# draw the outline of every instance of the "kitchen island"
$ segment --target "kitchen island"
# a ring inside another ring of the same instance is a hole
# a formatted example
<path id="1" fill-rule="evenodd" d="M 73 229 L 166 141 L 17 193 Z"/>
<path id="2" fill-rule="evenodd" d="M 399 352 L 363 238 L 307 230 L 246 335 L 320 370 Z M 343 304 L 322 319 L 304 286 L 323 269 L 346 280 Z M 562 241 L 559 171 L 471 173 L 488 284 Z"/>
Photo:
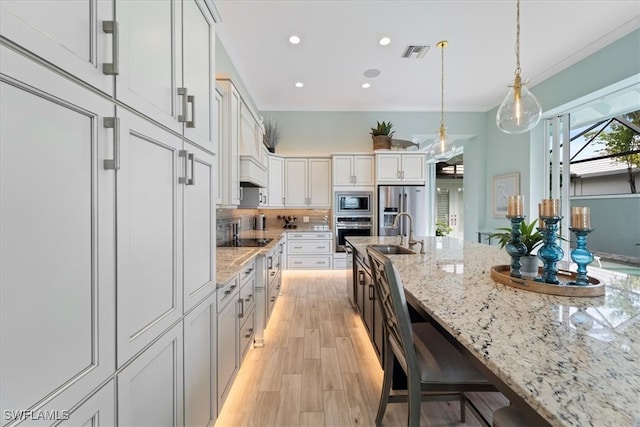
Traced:
<path id="1" fill-rule="evenodd" d="M 510 263 L 505 251 L 491 246 L 443 237 L 425 237 L 425 254 L 389 255 L 403 282 L 408 302 L 428 319 L 436 323 L 447 337 L 483 371 L 509 399 L 533 410 L 551 425 L 586 426 L 640 426 L 640 278 L 589 267 L 589 274 L 600 279 L 607 285 L 605 297 L 564 297 L 540 294 L 505 286 L 490 279 L 490 266 Z M 367 245 L 380 243 L 398 244 L 398 237 L 347 237 L 357 252 L 366 253 Z"/>

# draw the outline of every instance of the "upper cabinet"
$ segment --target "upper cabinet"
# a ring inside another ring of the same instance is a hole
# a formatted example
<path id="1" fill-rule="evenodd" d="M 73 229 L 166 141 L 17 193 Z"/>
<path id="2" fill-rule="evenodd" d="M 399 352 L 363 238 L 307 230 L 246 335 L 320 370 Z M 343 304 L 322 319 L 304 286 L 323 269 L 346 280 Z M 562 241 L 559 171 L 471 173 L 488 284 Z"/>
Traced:
<path id="1" fill-rule="evenodd" d="M 229 207 L 239 205 L 240 201 L 240 181 L 239 158 L 240 111 L 240 95 L 230 80 L 221 79 L 217 81 L 219 90 L 221 90 L 219 122 L 220 132 L 221 137 L 219 159 L 220 176 L 218 201 L 220 206 L 225 206 Z"/>
<path id="2" fill-rule="evenodd" d="M 267 171 L 268 163 L 263 154 L 263 146 L 262 137 L 263 133 L 261 120 L 258 115 L 249 108 L 246 102 L 242 100 L 240 106 L 240 146 L 239 150 L 240 154 L 240 181 L 249 183 L 256 186 L 262 187 L 266 187 L 267 183 Z"/>
<path id="3" fill-rule="evenodd" d="M 374 174 L 374 155 L 335 155 L 332 157 L 333 165 L 333 186 L 371 186 L 375 185 Z"/>
<path id="4" fill-rule="evenodd" d="M 112 51 L 118 54 L 114 61 L 117 66 L 116 89 L 117 99 L 177 133 L 183 133 L 186 138 L 206 149 L 213 151 L 215 130 L 213 123 L 213 110 L 215 91 L 213 79 L 214 48 L 215 42 L 213 20 L 202 2 L 191 0 L 173 1 L 165 0 L 149 2 L 123 1 L 117 3 L 112 42 L 117 44 Z"/>
<path id="5" fill-rule="evenodd" d="M 118 100 L 209 151 L 213 151 L 215 134 L 213 115 L 214 81 L 214 53 L 215 39 L 212 15 L 203 2 L 196 0 L 161 0 L 149 2 L 125 1 L 114 2 L 108 0 L 76 2 L 63 8 L 59 3 L 10 0 L 0 2 L 0 25 L 4 38 L 20 42 L 20 46 L 109 96 Z"/>
<path id="6" fill-rule="evenodd" d="M 284 158 L 274 155 L 270 155 L 268 158 L 268 198 L 267 196 L 268 205 L 272 207 L 285 207 L 284 179 L 284 165 L 285 161 Z"/>
<path id="7" fill-rule="evenodd" d="M 425 174 L 426 156 L 422 153 L 397 153 L 389 154 L 386 153 L 382 154 L 376 154 L 376 169 L 377 183 L 381 184 L 388 183 L 397 183 L 423 185 L 425 184 Z"/>
<path id="8" fill-rule="evenodd" d="M 287 158 L 285 161 L 285 203 L 286 207 L 305 207 L 330 208 L 331 204 L 331 159 L 327 158 Z"/>
<path id="9" fill-rule="evenodd" d="M 103 67 L 113 63 L 114 40 L 118 33 L 108 29 L 110 24 L 106 24 L 107 33 L 103 22 L 113 22 L 113 1 L 75 2 L 64 7 L 58 2 L 41 2 L 17 0 L 3 0 L 0 4 L 0 25 L 3 37 L 16 42 L 25 49 L 110 96 L 114 96 L 114 79 L 112 75 L 103 73 Z"/>

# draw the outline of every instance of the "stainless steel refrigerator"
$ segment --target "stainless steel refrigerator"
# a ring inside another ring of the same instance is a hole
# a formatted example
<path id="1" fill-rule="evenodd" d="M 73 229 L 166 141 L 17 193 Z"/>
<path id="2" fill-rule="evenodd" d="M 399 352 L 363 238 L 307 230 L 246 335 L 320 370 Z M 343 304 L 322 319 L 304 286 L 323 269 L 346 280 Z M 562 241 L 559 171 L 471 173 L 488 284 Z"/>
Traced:
<path id="1" fill-rule="evenodd" d="M 397 214 L 401 212 L 407 212 L 413 217 L 413 224 L 414 236 L 425 236 L 427 229 L 427 192 L 425 186 L 378 186 L 378 236 L 395 236 L 401 234 L 407 236 L 409 235 L 409 219 L 405 216 L 401 217 L 398 225 L 398 229 L 393 229 L 392 226 Z"/>

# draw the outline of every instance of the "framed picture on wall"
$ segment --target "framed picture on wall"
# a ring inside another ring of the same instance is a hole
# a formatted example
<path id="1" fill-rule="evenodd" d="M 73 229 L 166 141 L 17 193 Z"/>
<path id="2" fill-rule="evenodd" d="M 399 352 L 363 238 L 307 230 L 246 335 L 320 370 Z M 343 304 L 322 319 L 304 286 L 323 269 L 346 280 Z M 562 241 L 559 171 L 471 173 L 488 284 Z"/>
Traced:
<path id="1" fill-rule="evenodd" d="M 518 195 L 520 194 L 519 181 L 519 172 L 493 176 L 492 197 L 493 217 L 504 217 L 507 213 L 507 204 L 508 196 Z"/>

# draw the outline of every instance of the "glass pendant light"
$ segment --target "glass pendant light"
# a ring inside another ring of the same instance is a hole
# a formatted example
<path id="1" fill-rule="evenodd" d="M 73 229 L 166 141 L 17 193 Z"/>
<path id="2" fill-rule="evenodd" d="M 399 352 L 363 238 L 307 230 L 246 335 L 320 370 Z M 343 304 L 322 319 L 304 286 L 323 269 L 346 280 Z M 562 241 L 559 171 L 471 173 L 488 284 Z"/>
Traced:
<path id="1" fill-rule="evenodd" d="M 433 158 L 438 161 L 447 160 L 455 149 L 455 142 L 449 138 L 446 132 L 446 127 L 444 123 L 444 49 L 448 46 L 448 41 L 444 40 L 437 43 L 437 47 L 441 49 L 441 120 L 437 138 L 432 146 Z"/>
<path id="2" fill-rule="evenodd" d="M 517 18 L 516 57 L 516 66 L 514 83 L 509 92 L 501 104 L 496 115 L 496 123 L 499 129 L 505 133 L 516 134 L 527 132 L 537 125 L 540 120 L 542 114 L 542 110 L 540 104 L 536 98 L 525 86 L 527 82 L 522 82 L 520 74 L 521 73 L 520 62 L 520 0 L 517 0 Z"/>

